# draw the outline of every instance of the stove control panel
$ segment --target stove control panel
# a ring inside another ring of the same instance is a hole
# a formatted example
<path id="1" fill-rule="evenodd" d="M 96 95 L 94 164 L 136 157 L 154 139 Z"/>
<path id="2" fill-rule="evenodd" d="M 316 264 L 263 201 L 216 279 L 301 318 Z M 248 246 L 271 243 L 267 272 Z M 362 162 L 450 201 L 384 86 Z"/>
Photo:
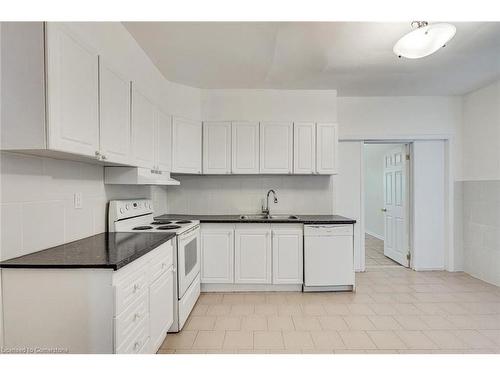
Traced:
<path id="1" fill-rule="evenodd" d="M 151 200 L 147 199 L 134 199 L 132 200 L 113 200 L 109 202 L 109 213 L 108 215 L 111 222 L 124 219 L 153 213 L 153 206 Z"/>

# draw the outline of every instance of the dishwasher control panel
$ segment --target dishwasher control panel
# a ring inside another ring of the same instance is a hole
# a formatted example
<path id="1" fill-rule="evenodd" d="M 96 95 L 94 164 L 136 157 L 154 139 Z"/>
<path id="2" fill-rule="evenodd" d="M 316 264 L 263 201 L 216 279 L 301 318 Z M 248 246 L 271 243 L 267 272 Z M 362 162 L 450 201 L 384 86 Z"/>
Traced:
<path id="1" fill-rule="evenodd" d="M 353 236 L 353 225 L 331 225 L 326 224 L 322 225 L 304 225 L 304 236 L 321 236 L 338 235 L 342 235 Z"/>

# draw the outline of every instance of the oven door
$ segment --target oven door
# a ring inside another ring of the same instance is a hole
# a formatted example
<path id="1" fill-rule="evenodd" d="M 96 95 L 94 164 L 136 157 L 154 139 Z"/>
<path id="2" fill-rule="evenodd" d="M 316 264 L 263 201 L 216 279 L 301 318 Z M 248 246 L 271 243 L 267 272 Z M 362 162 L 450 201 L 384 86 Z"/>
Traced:
<path id="1" fill-rule="evenodd" d="M 177 252 L 178 256 L 178 265 L 177 269 L 178 279 L 178 289 L 179 293 L 178 298 L 181 299 L 191 284 L 200 272 L 200 253 L 201 255 L 200 246 L 199 226 L 198 226 L 178 236 L 178 248 Z"/>

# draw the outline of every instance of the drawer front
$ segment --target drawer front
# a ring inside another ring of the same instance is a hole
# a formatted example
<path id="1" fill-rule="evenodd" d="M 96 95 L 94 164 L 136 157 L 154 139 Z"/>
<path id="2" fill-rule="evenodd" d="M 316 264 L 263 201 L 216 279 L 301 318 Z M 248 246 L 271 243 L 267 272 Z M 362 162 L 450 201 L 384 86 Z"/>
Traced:
<path id="1" fill-rule="evenodd" d="M 146 264 L 137 270 L 136 270 L 127 277 L 123 278 L 119 283 L 115 285 L 115 316 L 117 316 L 141 296 L 143 292 L 147 292 L 148 285 L 149 281 L 148 276 L 148 265 Z"/>
<path id="2" fill-rule="evenodd" d="M 136 328 L 140 326 L 144 319 L 148 316 L 149 295 L 146 291 L 141 296 L 124 311 L 119 316 L 115 318 L 115 337 L 116 347 L 120 347 L 132 333 Z"/>
<path id="3" fill-rule="evenodd" d="M 151 281 L 155 280 L 164 273 L 172 267 L 173 263 L 173 247 L 171 241 L 170 241 L 160 246 L 156 251 L 154 255 L 150 262 L 150 269 Z"/>
<path id="4" fill-rule="evenodd" d="M 146 316 L 135 329 L 129 337 L 117 347 L 116 353 L 121 354 L 130 354 L 149 353 L 149 316 Z"/>

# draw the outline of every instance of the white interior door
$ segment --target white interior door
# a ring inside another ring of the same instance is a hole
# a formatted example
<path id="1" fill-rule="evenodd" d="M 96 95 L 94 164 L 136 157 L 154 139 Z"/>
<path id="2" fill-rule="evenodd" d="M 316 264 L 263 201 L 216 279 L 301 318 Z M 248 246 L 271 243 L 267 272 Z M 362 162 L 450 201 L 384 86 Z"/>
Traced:
<path id="1" fill-rule="evenodd" d="M 384 213 L 384 255 L 406 267 L 410 265 L 407 257 L 409 249 L 408 247 L 407 194 L 407 174 L 406 147 L 402 145 L 387 152 L 384 156 L 384 206 L 382 209 Z"/>

